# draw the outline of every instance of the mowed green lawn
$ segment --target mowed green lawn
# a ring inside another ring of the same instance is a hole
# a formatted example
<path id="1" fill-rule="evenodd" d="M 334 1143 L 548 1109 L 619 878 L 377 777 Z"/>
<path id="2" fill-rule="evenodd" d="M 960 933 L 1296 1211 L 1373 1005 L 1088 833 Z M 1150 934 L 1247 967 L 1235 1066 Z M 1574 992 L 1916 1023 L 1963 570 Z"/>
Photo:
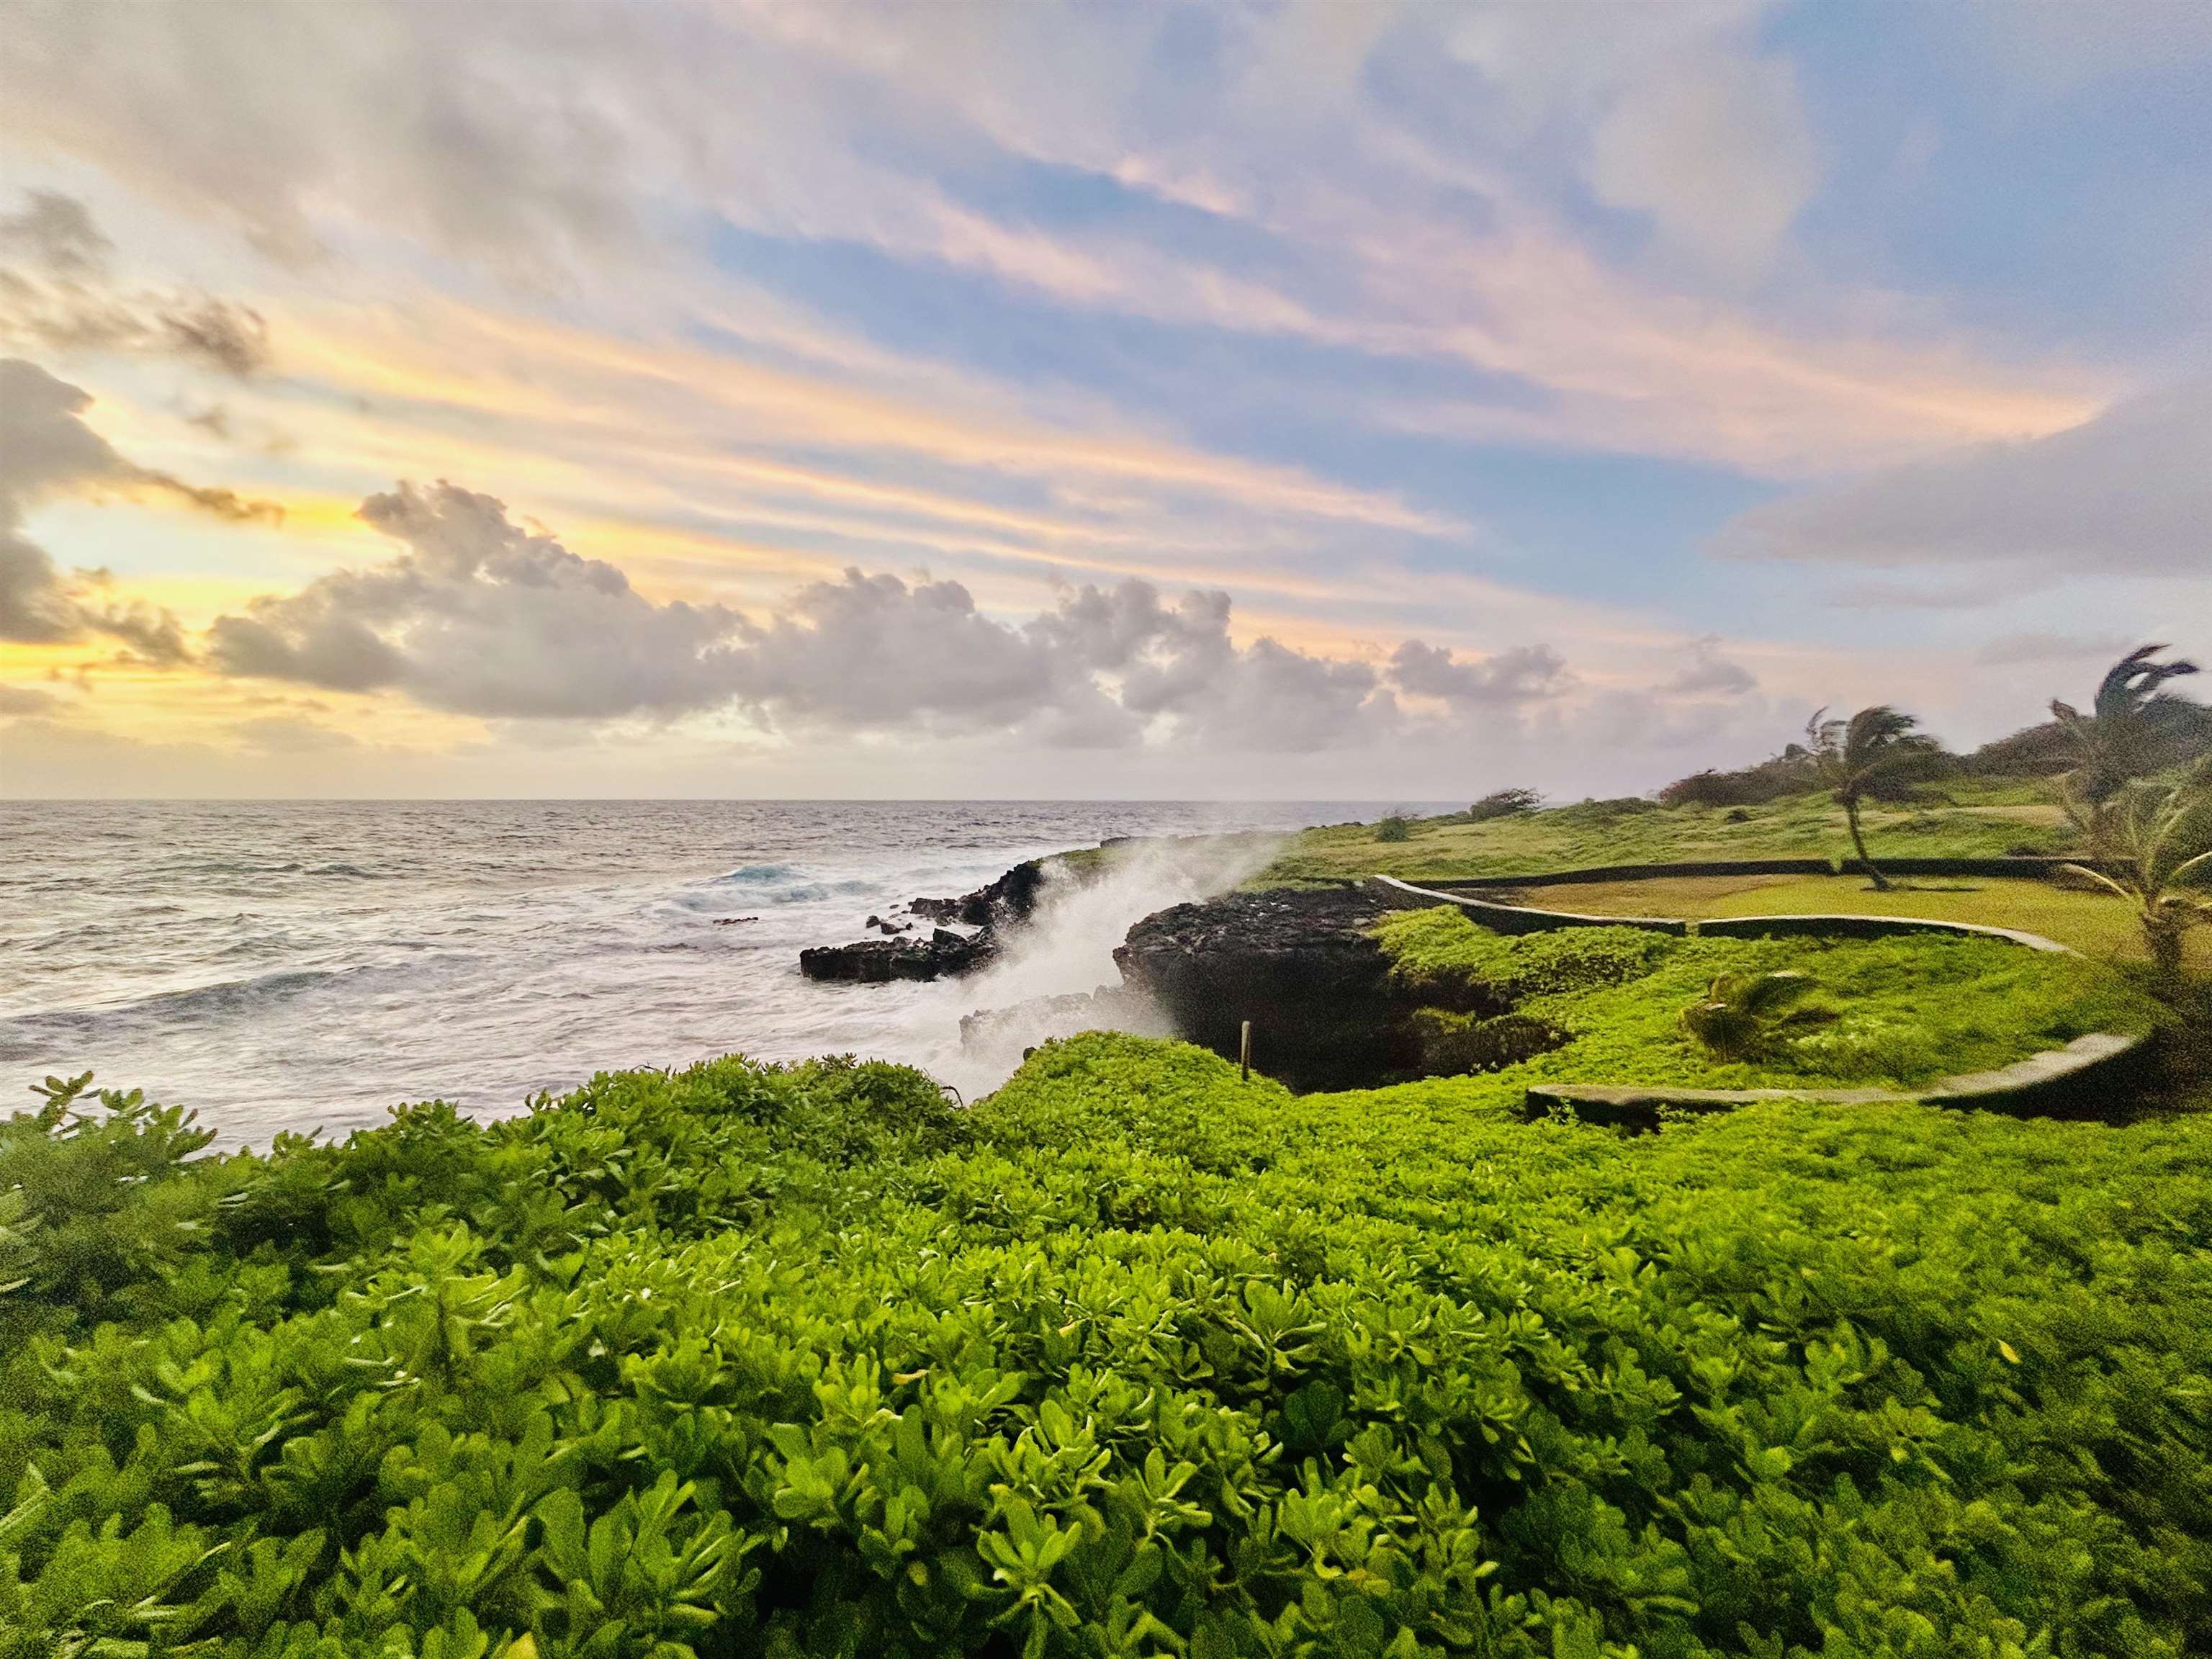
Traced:
<path id="1" fill-rule="evenodd" d="M 1291 840 L 1259 879 L 1261 883 L 1392 874 L 1414 880 L 1526 873 L 1632 864 L 1781 857 L 1850 858 L 1851 851 L 1842 813 L 1826 795 L 1814 793 L 1741 809 L 1662 808 L 1646 803 L 1587 803 L 1477 823 L 1459 816 L 1412 820 L 1404 842 L 1380 842 L 1374 824 L 1355 823 L 1310 829 Z M 1965 782 L 1946 785 L 1946 799 L 1917 806 L 1870 805 L 1865 812 L 1865 830 L 1875 857 L 1981 857 L 2065 851 L 2063 815 L 2033 784 Z"/>
<path id="2" fill-rule="evenodd" d="M 1850 914 L 1914 917 L 2017 928 L 2043 935 L 2094 957 L 2140 961 L 2145 953 L 2133 908 L 2118 897 L 2031 879 L 1930 878 L 1877 891 L 1860 875 L 1837 877 L 1756 876 L 1664 878 L 1607 883 L 1578 883 L 1527 890 L 1523 902 L 1538 907 L 1588 914 L 1706 918 L 1763 915 Z M 2192 939 L 2191 961 L 2197 968 L 2212 969 L 2212 931 L 2200 930 Z"/>

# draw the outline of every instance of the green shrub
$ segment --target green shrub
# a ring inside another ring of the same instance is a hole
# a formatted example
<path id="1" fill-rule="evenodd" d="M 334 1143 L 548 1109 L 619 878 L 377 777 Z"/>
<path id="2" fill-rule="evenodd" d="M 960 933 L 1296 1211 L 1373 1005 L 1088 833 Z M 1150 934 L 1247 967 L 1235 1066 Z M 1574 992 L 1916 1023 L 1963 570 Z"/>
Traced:
<path id="1" fill-rule="evenodd" d="M 1541 806 L 1543 799 L 1540 792 L 1528 787 L 1510 787 L 1493 792 L 1471 805 L 1465 814 L 1466 822 L 1480 823 L 1518 816 L 1535 811 Z"/>
<path id="2" fill-rule="evenodd" d="M 1425 1007 L 1417 1010 L 1412 1022 L 1426 1075 L 1449 1075 L 1498 1070 L 1526 1061 L 1563 1045 L 1570 1038 L 1555 1026 L 1525 1014 L 1511 1012 L 1492 1016 Z"/>
<path id="3" fill-rule="evenodd" d="M 1401 977 L 1415 981 L 1439 982 L 1455 977 L 1492 984 L 1515 996 L 1579 990 L 1625 981 L 1649 972 L 1667 951 L 1667 937 L 1649 930 L 1624 927 L 1573 927 L 1511 937 L 1480 927 L 1456 906 L 1438 906 L 1391 914 L 1374 931 Z"/>
<path id="4" fill-rule="evenodd" d="M 611 1074 L 515 1120 L 480 1125 L 434 1103 L 332 1146 L 291 1137 L 264 1155 L 214 1155 L 184 1121 L 119 1096 L 100 1114 L 23 1114 L 0 1127 L 12 1289 L 0 1343 L 0 1655 L 415 1656 L 1438 1655 L 1649 1656 L 2033 1654 L 2174 1659 L 2212 1646 L 2212 1121 L 2182 1119 L 2117 1130 L 1906 1108 L 1840 1114 L 1772 1105 L 1644 1138 L 1518 1121 L 1512 1073 L 1299 1100 L 1194 1048 L 1100 1035 L 1045 1046 L 997 1095 L 958 1113 L 916 1072 L 842 1061 Z M 1578 997 L 1623 999 L 1679 971 L 1672 962 Z"/>
<path id="5" fill-rule="evenodd" d="M 1411 828 L 1408 819 L 1402 815 L 1392 814 L 1384 817 L 1376 823 L 1372 837 L 1376 842 L 1391 843 L 1403 843 L 1411 838 Z"/>

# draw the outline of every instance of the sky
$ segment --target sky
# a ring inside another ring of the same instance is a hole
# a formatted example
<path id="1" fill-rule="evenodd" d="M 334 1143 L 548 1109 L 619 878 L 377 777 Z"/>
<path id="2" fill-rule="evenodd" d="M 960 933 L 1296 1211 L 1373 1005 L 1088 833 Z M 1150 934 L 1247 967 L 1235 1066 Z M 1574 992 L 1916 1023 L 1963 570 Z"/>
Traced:
<path id="1" fill-rule="evenodd" d="M 1895 702 L 1961 748 L 2023 726 L 2146 641 L 2212 659 L 2212 8 L 2198 4 L 459 5 L 0 4 L 0 795 L 1455 799 L 1510 785 L 1613 795 L 1776 752 L 1818 708 Z"/>

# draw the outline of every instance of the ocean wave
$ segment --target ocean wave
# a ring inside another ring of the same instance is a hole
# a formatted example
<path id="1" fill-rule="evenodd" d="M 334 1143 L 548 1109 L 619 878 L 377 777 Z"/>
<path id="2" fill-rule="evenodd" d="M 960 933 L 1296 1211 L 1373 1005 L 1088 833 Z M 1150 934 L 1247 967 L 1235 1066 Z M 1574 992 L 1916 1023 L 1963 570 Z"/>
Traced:
<path id="1" fill-rule="evenodd" d="M 387 1103 L 442 1094 L 487 1112 L 514 1109 L 529 1091 L 622 1065 L 669 1063 L 738 1048 L 775 1060 L 847 1050 L 937 1063 L 966 1006 L 957 988 L 890 984 L 860 994 L 807 981 L 794 970 L 799 948 L 862 938 L 864 918 L 918 894 L 965 893 L 1024 857 L 1114 833 L 1182 834 L 1212 826 L 1216 809 L 1048 803 L 147 803 L 66 836 L 52 835 L 46 808 L 0 803 L 0 1095 L 48 1072 L 100 1068 L 100 1079 L 201 1106 L 228 1140 L 264 1140 L 277 1129 L 380 1121 Z"/>
<path id="2" fill-rule="evenodd" d="M 861 895 L 880 895 L 887 890 L 880 881 L 858 878 L 828 881 L 814 878 L 799 867 L 782 863 L 746 866 L 668 896 L 667 902 L 689 914 L 714 915 L 767 906 L 805 905 Z"/>
<path id="3" fill-rule="evenodd" d="M 27 1052 L 9 1039 L 104 1030 L 131 1024 L 160 1024 L 251 1012 L 331 982 L 349 978 L 367 970 L 368 963 L 343 968 L 286 969 L 147 995 L 132 1000 L 93 1007 L 35 1012 L 0 1019 L 0 1058 L 19 1058 Z"/>

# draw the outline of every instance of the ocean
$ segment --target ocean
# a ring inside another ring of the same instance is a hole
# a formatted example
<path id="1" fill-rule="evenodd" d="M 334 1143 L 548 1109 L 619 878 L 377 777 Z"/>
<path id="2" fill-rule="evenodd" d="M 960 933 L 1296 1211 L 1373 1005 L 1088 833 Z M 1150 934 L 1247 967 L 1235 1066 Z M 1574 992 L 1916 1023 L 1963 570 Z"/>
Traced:
<path id="1" fill-rule="evenodd" d="M 563 1091 L 602 1069 L 675 1066 L 734 1051 L 771 1060 L 845 1052 L 916 1063 L 974 1097 L 1019 1058 L 962 1047 L 961 1014 L 1118 981 L 1109 954 L 1130 923 L 1153 909 L 1242 877 L 1265 848 L 1230 858 L 1142 857 L 1096 887 L 1056 894 L 1006 960 L 963 981 L 865 986 L 811 983 L 796 970 L 801 947 L 860 939 L 866 917 L 914 896 L 964 894 L 1024 859 L 1111 838 L 1271 830 L 1372 817 L 1401 803 L 571 801 L 568 802 L 0 802 L 0 1112 L 37 1105 L 27 1087 L 48 1074 L 94 1071 L 98 1083 L 195 1109 L 226 1144 L 265 1145 L 279 1131 L 343 1132 L 378 1122 L 393 1103 L 440 1097 L 483 1116 L 518 1112 L 536 1091 Z"/>

